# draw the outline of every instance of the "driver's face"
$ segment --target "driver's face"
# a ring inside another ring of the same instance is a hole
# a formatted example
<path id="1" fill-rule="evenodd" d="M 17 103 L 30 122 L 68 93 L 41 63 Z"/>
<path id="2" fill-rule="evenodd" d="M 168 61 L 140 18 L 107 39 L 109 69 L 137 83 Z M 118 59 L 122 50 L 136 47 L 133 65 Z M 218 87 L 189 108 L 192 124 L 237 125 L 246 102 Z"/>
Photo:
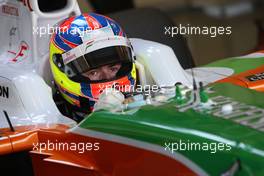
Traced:
<path id="1" fill-rule="evenodd" d="M 92 81 L 109 80 L 114 78 L 121 67 L 121 64 L 119 63 L 115 64 L 113 64 L 102 66 L 98 68 L 90 70 L 87 72 L 82 75 L 88 78 Z"/>

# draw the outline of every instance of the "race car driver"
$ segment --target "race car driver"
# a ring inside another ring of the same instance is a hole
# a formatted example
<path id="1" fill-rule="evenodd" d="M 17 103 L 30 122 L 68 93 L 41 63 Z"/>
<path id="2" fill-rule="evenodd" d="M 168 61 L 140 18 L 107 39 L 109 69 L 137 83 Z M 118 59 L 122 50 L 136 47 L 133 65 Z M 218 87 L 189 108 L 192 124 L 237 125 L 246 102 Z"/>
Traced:
<path id="1" fill-rule="evenodd" d="M 115 21 L 105 16 L 93 13 L 87 13 L 79 16 L 70 17 L 59 23 L 56 27 L 56 32 L 51 36 L 50 45 L 50 64 L 56 87 L 57 93 L 55 97 L 56 101 L 65 102 L 63 106 L 58 108 L 66 115 L 69 116 L 78 121 L 82 119 L 84 115 L 92 111 L 95 103 L 98 99 L 99 95 L 109 86 L 117 85 L 121 89 L 128 86 L 136 86 L 136 70 L 134 62 L 134 53 L 130 42 L 123 30 Z"/>

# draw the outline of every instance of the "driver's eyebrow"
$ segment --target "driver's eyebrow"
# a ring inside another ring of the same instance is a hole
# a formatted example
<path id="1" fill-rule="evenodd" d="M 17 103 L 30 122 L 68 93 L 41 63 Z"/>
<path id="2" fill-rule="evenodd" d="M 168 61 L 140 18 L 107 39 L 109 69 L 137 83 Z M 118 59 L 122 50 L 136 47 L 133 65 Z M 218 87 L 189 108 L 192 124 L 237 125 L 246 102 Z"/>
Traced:
<path id="1" fill-rule="evenodd" d="M 90 70 L 89 70 L 85 72 L 85 74 L 89 73 L 93 71 L 97 71 L 98 69 L 99 68 L 95 68 Z"/>
<path id="2" fill-rule="evenodd" d="M 120 64 L 121 65 L 120 63 L 112 63 L 114 64 L 109 64 L 105 66 L 111 67 L 116 66 Z M 96 71 L 102 67 L 97 67 L 99 68 L 94 68 L 87 71 L 86 73 L 88 73 L 92 71 Z"/>
<path id="3" fill-rule="evenodd" d="M 112 63 L 114 64 L 109 64 L 109 66 L 113 66 L 121 64 L 122 63 Z"/>

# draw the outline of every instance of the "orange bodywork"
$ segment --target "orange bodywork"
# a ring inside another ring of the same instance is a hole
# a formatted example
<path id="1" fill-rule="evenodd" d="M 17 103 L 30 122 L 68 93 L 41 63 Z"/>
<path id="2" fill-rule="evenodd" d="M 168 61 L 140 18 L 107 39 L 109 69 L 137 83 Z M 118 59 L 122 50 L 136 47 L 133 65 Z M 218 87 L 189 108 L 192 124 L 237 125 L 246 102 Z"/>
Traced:
<path id="1" fill-rule="evenodd" d="M 255 89 L 253 90 L 264 92 L 264 65 L 252 70 L 251 70 L 238 74 L 228 77 L 218 81 L 218 82 L 222 83 L 226 82 L 230 83 L 244 87 L 246 87 L 250 89 Z"/>
<path id="2" fill-rule="evenodd" d="M 65 133 L 59 136 L 55 133 L 46 133 L 40 132 L 39 136 L 42 142 L 47 143 L 52 141 L 55 143 L 73 143 L 77 144 L 86 143 L 100 143 L 100 149 L 96 151 L 86 151 L 80 154 L 80 151 L 58 150 L 46 150 L 41 152 L 37 151 L 32 151 L 31 153 L 33 160 L 34 170 L 37 176 L 55 175 L 63 173 L 64 176 L 76 175 L 80 176 L 89 175 L 95 176 L 102 175 L 128 176 L 143 175 L 151 175 L 155 176 L 164 175 L 196 175 L 193 171 L 180 162 L 172 158 L 147 150 L 101 139 L 69 133 Z"/>
<path id="3" fill-rule="evenodd" d="M 36 126 L 23 126 L 17 127 L 15 128 L 15 132 L 10 131 L 8 128 L 0 129 L 0 155 L 8 154 L 32 149 L 33 143 L 37 143 L 38 141 L 38 132 L 42 129 L 50 129 L 48 128 L 59 130 L 64 130 L 68 129 L 68 127 L 64 125 L 51 125 L 47 127 L 46 125 L 40 125 Z"/>
<path id="4" fill-rule="evenodd" d="M 34 175 L 38 176 L 59 175 L 70 176 L 74 175 L 83 176 L 97 176 L 101 175 L 108 176 L 113 175 L 118 176 L 151 175 L 155 176 L 166 175 L 173 175 L 177 176 L 184 175 L 197 175 L 194 171 L 177 159 L 156 152 L 111 141 L 106 140 L 72 133 L 67 131 L 69 127 L 62 125 L 54 125 L 48 127 L 42 126 L 15 127 L 16 132 L 12 132 L 8 129 L 1 129 L 0 148 L 0 155 L 23 151 L 30 151 L 34 171 Z M 65 150 L 53 148 L 52 150 L 45 148 L 40 150 L 40 148 L 35 149 L 36 143 L 47 144 L 51 143 L 56 144 L 60 143 L 67 144 L 88 144 L 99 144 L 99 150 L 91 150 L 90 149 L 84 151 L 76 150 Z"/>

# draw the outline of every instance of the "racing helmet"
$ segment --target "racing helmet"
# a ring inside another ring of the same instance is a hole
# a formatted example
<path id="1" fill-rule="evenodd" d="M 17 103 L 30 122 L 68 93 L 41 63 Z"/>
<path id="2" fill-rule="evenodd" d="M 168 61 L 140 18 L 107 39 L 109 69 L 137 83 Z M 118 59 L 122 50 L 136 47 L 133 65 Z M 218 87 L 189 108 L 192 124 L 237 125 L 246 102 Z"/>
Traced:
<path id="1" fill-rule="evenodd" d="M 134 62 L 134 53 L 130 42 L 120 26 L 113 20 L 108 17 L 94 13 L 86 13 L 79 16 L 70 17 L 58 23 L 55 27 L 55 31 L 52 35 L 50 41 L 50 61 L 51 69 L 54 79 L 55 84 L 62 97 L 71 104 L 81 108 L 86 108 L 87 111 L 92 111 L 95 103 L 98 99 L 99 95 L 103 92 L 105 88 L 114 86 L 119 88 L 120 91 L 128 91 L 127 87 L 135 86 L 136 82 L 136 70 Z M 120 63 L 121 67 L 114 78 L 109 80 L 98 80 L 94 81 L 82 75 L 88 71 L 109 64 L 114 64 L 116 63 Z"/>

